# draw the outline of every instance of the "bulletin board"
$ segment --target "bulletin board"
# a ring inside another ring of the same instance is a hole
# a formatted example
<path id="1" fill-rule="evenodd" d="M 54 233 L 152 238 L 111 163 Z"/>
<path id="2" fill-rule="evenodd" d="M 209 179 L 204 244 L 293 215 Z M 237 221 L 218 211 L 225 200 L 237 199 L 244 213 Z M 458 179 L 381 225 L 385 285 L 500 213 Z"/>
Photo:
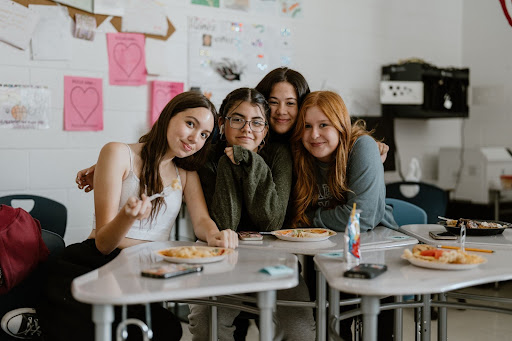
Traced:
<path id="1" fill-rule="evenodd" d="M 95 17 L 97 26 L 101 25 L 101 23 L 109 16 L 105 15 L 95 14 L 72 7 L 59 4 L 60 6 L 67 7 L 70 16 L 74 19 L 76 13 L 87 15 Z M 31 4 L 42 5 L 58 5 L 55 2 L 47 0 L 11 0 L 27 7 Z M 145 34 L 146 37 L 156 39 L 163 40 L 167 40 L 175 31 L 174 27 L 167 17 L 168 27 L 167 35 L 163 36 L 150 34 Z M 118 32 L 121 32 L 122 22 L 122 17 L 112 17 L 111 24 L 115 27 Z"/>

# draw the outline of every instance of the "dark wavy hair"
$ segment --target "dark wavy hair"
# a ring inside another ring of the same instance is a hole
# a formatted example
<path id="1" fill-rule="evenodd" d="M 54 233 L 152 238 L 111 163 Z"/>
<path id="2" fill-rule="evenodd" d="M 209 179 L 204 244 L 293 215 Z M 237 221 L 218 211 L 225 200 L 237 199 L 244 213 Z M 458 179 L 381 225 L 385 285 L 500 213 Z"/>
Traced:
<path id="1" fill-rule="evenodd" d="M 159 172 L 159 165 L 168 150 L 167 132 L 170 120 L 179 113 L 191 108 L 206 108 L 212 113 L 214 120 L 214 129 L 216 129 L 218 119 L 215 107 L 204 95 L 194 91 L 188 91 L 180 94 L 174 97 L 165 107 L 149 132 L 138 139 L 140 143 L 144 143 L 141 151 L 142 167 L 140 177 L 140 184 L 139 195 L 146 193 L 148 196 L 163 191 L 163 186 Z M 212 139 L 211 134 L 207 139 L 203 147 L 192 155 L 184 158 L 176 158 L 172 161 L 180 168 L 190 171 L 196 171 L 205 163 L 207 156 L 207 148 Z M 157 198 L 151 212 L 151 218 L 154 217 L 164 202 L 164 198 Z"/>
<path id="2" fill-rule="evenodd" d="M 265 119 L 268 124 L 270 116 L 270 108 L 267 101 L 263 95 L 254 88 L 238 88 L 229 93 L 223 101 L 220 108 L 219 113 L 220 117 L 225 118 L 229 112 L 234 110 L 243 102 L 247 102 L 253 105 L 257 105 L 261 109 Z M 265 141 L 267 141 L 269 133 L 265 137 Z"/>
<path id="3" fill-rule="evenodd" d="M 305 97 L 310 93 L 310 89 L 308 84 L 306 80 L 302 74 L 292 69 L 285 67 L 281 67 L 273 70 L 268 73 L 258 84 L 255 89 L 258 91 L 268 100 L 273 87 L 277 83 L 283 82 L 287 82 L 291 84 L 294 88 L 296 92 L 298 103 L 299 110 Z"/>

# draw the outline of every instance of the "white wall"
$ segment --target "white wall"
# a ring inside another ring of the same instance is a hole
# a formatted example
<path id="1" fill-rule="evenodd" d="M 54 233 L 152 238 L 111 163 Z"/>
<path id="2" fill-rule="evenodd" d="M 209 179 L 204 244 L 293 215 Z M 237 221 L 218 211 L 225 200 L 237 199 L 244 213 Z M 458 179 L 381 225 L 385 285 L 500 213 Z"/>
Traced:
<path id="1" fill-rule="evenodd" d="M 490 69 L 493 76 L 486 73 L 490 67 L 484 60 L 491 56 L 510 72 L 510 55 L 497 53 L 497 49 L 507 44 L 509 50 L 511 28 L 506 26 L 497 2 L 488 2 L 453 0 L 396 0 L 390 1 L 304 0 L 304 17 L 300 19 L 282 19 L 278 17 L 256 16 L 242 12 L 189 5 L 187 1 L 175 1 L 167 0 L 167 13 L 177 30 L 166 43 L 164 53 L 172 66 L 168 74 L 159 76 L 158 79 L 184 82 L 187 89 L 187 15 L 242 21 L 269 23 L 281 20 L 292 29 L 295 39 L 295 58 L 292 67 L 302 72 L 308 80 L 312 90 L 329 89 L 337 91 L 344 97 L 353 115 L 380 115 L 378 100 L 379 93 L 380 67 L 409 57 L 418 57 L 438 66 L 471 67 L 471 80 L 483 86 L 502 87 L 504 95 L 510 86 L 500 70 Z M 69 62 L 43 62 L 31 60 L 29 51 L 21 51 L 0 42 L 0 83 L 47 85 L 52 91 L 52 111 L 49 130 L 0 130 L 0 195 L 30 193 L 48 196 L 65 204 L 70 212 L 66 239 L 67 243 L 81 240 L 89 233 L 94 196 L 79 191 L 74 182 L 76 171 L 94 163 L 102 145 L 109 141 L 134 142 L 147 129 L 148 87 L 122 87 L 109 85 L 105 33 L 98 33 L 93 43 L 73 38 L 73 60 Z M 460 146 L 461 119 L 443 120 L 396 120 L 396 134 L 404 171 L 411 157 L 419 156 L 426 177 L 435 179 L 437 172 L 437 152 L 440 146 Z M 104 130 L 100 132 L 63 132 L 63 75 L 103 77 L 104 101 Z M 490 113 L 489 106 L 471 107 L 471 118 L 466 126 L 467 131 L 479 130 L 473 142 L 484 144 L 491 138 L 497 139 L 494 143 L 502 143 L 491 130 L 481 127 L 482 117 Z M 502 95 L 501 113 L 494 112 L 490 115 L 501 116 L 507 122 L 504 111 L 510 99 Z M 491 34 L 487 37 L 480 32 L 488 26 Z M 503 121 L 493 126 L 501 132 Z M 497 30 L 502 38 L 494 43 Z M 475 19 L 480 12 L 485 13 L 483 18 Z M 104 25 L 105 30 L 113 30 L 109 25 Z M 471 38 L 465 32 L 473 32 Z"/>

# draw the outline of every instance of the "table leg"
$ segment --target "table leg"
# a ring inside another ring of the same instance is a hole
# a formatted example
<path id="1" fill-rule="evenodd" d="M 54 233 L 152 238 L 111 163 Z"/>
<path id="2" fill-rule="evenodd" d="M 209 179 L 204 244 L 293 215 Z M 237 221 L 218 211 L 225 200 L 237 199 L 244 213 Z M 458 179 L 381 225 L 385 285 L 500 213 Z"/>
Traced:
<path id="1" fill-rule="evenodd" d="M 93 305 L 92 310 L 92 319 L 95 324 L 95 341 L 112 341 L 112 323 L 114 320 L 114 309 L 112 305 Z"/>
<path id="2" fill-rule="evenodd" d="M 431 295 L 429 294 L 424 294 L 423 297 L 422 317 L 421 324 L 422 328 L 421 329 L 421 340 L 424 341 L 430 341 L 431 315 Z"/>
<path id="3" fill-rule="evenodd" d="M 275 307 L 276 301 L 276 290 L 268 290 L 270 291 L 258 292 L 258 305 L 260 312 L 260 322 L 259 329 L 260 341 L 269 341 L 273 340 L 274 333 L 273 318 L 273 311 Z"/>
<path id="4" fill-rule="evenodd" d="M 403 308 L 399 308 L 394 310 L 394 340 L 397 341 L 402 341 L 403 331 Z M 403 301 L 403 296 L 399 295 L 400 296 L 395 296 L 395 302 L 398 303 L 402 303 Z"/>
<path id="5" fill-rule="evenodd" d="M 378 327 L 378 320 L 377 318 L 380 311 L 380 300 L 378 296 L 362 296 L 361 301 L 361 309 L 363 316 L 363 341 L 377 341 Z"/>
<path id="6" fill-rule="evenodd" d="M 326 304 L 326 282 L 325 278 L 321 272 L 315 264 L 316 278 L 316 287 L 317 293 L 316 297 L 317 303 L 316 319 L 317 323 L 316 327 L 317 341 L 325 341 L 327 332 L 326 327 L 326 317 L 327 313 Z"/>
<path id="7" fill-rule="evenodd" d="M 439 310 L 438 321 L 438 340 L 441 341 L 446 341 L 447 339 L 447 308 L 445 307 L 439 307 L 438 310 Z M 447 302 L 446 294 L 444 293 L 440 293 L 439 296 L 439 301 L 443 302 Z"/>
<path id="8" fill-rule="evenodd" d="M 329 317 L 334 317 L 338 318 L 340 311 L 340 304 L 339 291 L 330 287 L 329 288 Z M 336 322 L 336 323 L 335 329 L 338 336 L 340 331 L 339 322 Z M 330 322 L 330 318 L 329 319 L 329 324 Z"/>
<path id="9" fill-rule="evenodd" d="M 217 341 L 218 339 L 218 333 L 217 312 L 217 308 L 214 304 L 210 306 L 209 320 L 210 326 L 209 324 L 210 331 L 209 333 L 210 337 L 210 341 Z M 211 297 L 212 302 L 217 300 L 217 298 L 215 297 Z"/>

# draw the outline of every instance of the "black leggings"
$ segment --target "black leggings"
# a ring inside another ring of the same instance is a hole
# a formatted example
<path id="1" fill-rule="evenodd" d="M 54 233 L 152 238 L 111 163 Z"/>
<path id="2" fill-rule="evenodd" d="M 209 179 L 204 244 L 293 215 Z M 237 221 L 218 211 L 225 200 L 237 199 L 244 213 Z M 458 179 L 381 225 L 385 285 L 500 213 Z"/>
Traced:
<path id="1" fill-rule="evenodd" d="M 45 340 L 58 341 L 87 341 L 94 340 L 94 324 L 92 320 L 92 306 L 76 301 L 71 294 L 71 282 L 77 277 L 103 266 L 115 258 L 122 251 L 118 248 L 108 255 L 104 255 L 97 250 L 94 239 L 89 239 L 84 242 L 68 246 L 59 257 L 49 262 L 48 267 L 48 278 L 43 288 L 44 294 L 39 303 L 37 309 L 39 320 Z M 179 340 L 183 334 L 179 319 L 159 304 L 151 304 L 152 328 L 154 333 L 153 340 Z M 130 305 L 128 309 L 128 318 L 136 318 L 145 321 L 145 310 L 143 305 Z M 141 340 L 142 334 L 137 326 L 128 326 L 129 335 L 128 340 Z M 121 307 L 115 307 L 115 320 L 112 326 L 114 341 L 117 324 L 121 321 Z"/>

